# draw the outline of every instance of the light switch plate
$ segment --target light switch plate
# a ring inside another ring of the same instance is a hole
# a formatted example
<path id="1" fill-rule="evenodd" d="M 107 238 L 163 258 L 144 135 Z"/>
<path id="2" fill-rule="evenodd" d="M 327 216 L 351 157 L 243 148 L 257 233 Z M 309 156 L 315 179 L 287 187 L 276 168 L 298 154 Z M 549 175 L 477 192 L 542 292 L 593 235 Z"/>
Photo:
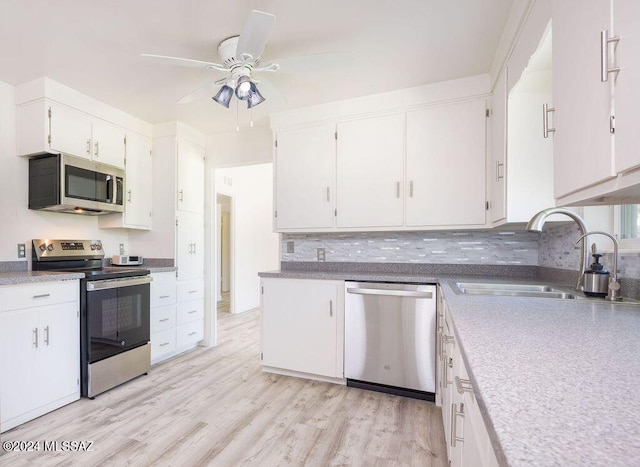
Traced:
<path id="1" fill-rule="evenodd" d="M 18 244 L 17 251 L 18 249 L 18 258 L 26 258 L 26 245 L 24 244 Z"/>
<path id="2" fill-rule="evenodd" d="M 125 251 L 124 245 L 125 244 L 121 243 L 119 245 L 119 253 L 120 255 L 124 255 Z"/>
<path id="3" fill-rule="evenodd" d="M 317 260 L 320 262 L 324 262 L 325 260 L 325 249 L 323 248 L 317 248 Z"/>
<path id="4" fill-rule="evenodd" d="M 294 241 L 287 241 L 287 253 L 293 253 L 295 252 L 294 245 Z"/>

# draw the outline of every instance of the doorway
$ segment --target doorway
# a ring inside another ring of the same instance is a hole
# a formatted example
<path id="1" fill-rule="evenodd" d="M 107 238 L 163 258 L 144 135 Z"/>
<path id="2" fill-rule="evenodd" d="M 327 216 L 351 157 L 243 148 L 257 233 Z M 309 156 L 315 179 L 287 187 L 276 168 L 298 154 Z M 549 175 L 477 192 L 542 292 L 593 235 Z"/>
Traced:
<path id="1" fill-rule="evenodd" d="M 217 221 L 216 225 L 217 237 L 217 260 L 216 264 L 218 280 L 216 286 L 217 305 L 216 309 L 218 314 L 233 312 L 232 303 L 232 295 L 231 290 L 233 285 L 232 276 L 232 244 L 231 240 L 232 224 L 232 197 L 224 194 L 218 193 L 216 197 L 217 207 Z"/>

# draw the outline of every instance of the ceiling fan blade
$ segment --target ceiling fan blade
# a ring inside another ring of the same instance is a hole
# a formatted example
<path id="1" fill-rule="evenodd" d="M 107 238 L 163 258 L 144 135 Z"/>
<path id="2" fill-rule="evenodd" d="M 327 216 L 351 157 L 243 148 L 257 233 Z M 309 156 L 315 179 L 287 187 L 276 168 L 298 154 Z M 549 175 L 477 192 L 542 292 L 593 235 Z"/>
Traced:
<path id="1" fill-rule="evenodd" d="M 213 97 L 217 92 L 215 86 L 219 80 L 215 81 L 210 81 L 201 87 L 198 88 L 188 94 L 176 102 L 179 104 L 187 104 L 192 102 L 195 100 L 205 96 L 205 95 L 209 94 L 209 97 Z"/>
<path id="2" fill-rule="evenodd" d="M 240 59 L 243 54 L 249 55 L 254 59 L 258 59 L 261 55 L 270 36 L 275 22 L 275 15 L 256 10 L 252 10 L 249 15 L 239 38 L 236 51 L 236 57 Z"/>
<path id="3" fill-rule="evenodd" d="M 154 63 L 194 68 L 215 69 L 220 69 L 225 70 L 223 66 L 215 63 L 183 58 L 150 54 L 139 54 L 143 59 L 154 62 Z"/>
<path id="4" fill-rule="evenodd" d="M 319 53 L 299 56 L 287 57 L 271 61 L 279 65 L 278 73 L 307 73 L 333 69 L 337 69 L 347 67 L 353 63 L 354 59 L 353 55 L 349 53 Z"/>

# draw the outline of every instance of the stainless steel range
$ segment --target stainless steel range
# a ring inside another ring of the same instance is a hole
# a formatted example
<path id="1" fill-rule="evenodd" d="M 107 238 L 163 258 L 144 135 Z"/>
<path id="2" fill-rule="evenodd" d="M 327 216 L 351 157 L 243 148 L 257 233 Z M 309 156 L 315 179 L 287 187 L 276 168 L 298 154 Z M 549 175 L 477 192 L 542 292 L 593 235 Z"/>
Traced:
<path id="1" fill-rule="evenodd" d="M 39 271 L 75 271 L 85 273 L 85 278 L 80 280 L 81 376 L 81 395 L 91 398 L 116 386 L 148 372 L 150 367 L 150 284 L 152 280 L 149 270 L 140 268 L 103 267 L 104 252 L 101 240 L 64 240 L 34 239 L 32 243 L 32 269 Z"/>

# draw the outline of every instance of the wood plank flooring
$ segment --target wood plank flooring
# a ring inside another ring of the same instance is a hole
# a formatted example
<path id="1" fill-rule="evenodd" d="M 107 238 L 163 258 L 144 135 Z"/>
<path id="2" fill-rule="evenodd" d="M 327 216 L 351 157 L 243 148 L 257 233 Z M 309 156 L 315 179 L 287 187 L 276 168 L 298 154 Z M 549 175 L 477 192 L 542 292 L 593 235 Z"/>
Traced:
<path id="1" fill-rule="evenodd" d="M 83 399 L 2 434 L 2 441 L 41 441 L 41 450 L 44 441 L 93 441 L 92 452 L 0 452 L 0 465 L 23 466 L 112 466 L 198 466 L 203 465 L 226 466 L 247 465 L 270 466 L 290 465 L 447 466 L 446 451 L 440 409 L 431 403 L 331 384 L 263 373 L 259 361 L 259 311 L 237 314 L 219 313 L 219 346 L 211 349 L 199 348 L 153 367 L 149 375 L 140 377 L 91 400 Z"/>

